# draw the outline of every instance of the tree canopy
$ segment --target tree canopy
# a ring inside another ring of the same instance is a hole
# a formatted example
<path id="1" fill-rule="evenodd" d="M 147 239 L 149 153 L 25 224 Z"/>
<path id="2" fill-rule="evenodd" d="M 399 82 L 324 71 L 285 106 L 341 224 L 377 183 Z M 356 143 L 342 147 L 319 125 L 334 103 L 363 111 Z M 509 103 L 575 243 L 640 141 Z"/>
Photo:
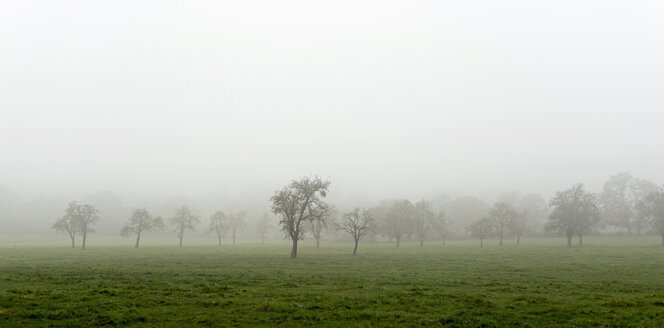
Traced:
<path id="1" fill-rule="evenodd" d="M 297 241 L 304 239 L 305 223 L 310 223 L 319 212 L 329 207 L 323 200 L 327 195 L 330 182 L 322 180 L 319 176 L 305 176 L 298 180 L 292 180 L 291 183 L 279 190 L 271 197 L 272 205 L 272 212 L 280 217 L 279 225 L 287 238 L 291 239 L 293 243 L 290 258 L 297 258 Z"/>

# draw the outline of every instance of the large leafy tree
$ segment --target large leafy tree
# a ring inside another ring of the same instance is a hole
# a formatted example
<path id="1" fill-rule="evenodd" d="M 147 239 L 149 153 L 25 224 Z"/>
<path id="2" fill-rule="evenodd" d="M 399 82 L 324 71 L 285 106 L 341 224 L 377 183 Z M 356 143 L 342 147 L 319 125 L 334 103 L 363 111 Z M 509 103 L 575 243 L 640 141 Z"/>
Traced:
<path id="1" fill-rule="evenodd" d="M 188 206 L 184 205 L 179 208 L 175 210 L 175 216 L 169 219 L 169 223 L 173 226 L 173 230 L 179 238 L 179 247 L 183 247 L 183 238 L 185 231 L 190 230 L 194 230 L 196 225 L 200 222 L 199 217 L 192 214 Z"/>
<path id="2" fill-rule="evenodd" d="M 161 217 L 153 217 L 147 209 L 137 209 L 133 211 L 129 220 L 121 230 L 121 235 L 127 237 L 133 234 L 136 234 L 136 240 L 134 248 L 139 248 L 139 244 L 143 233 L 160 231 L 165 228 L 165 223 Z"/>
<path id="3" fill-rule="evenodd" d="M 574 235 L 579 236 L 579 245 L 582 246 L 582 237 L 598 225 L 600 218 L 599 209 L 596 203 L 596 197 L 592 194 L 585 191 L 582 184 L 578 184 L 566 190 L 557 192 L 551 200 L 550 205 L 554 208 L 548 219 L 548 222 L 545 227 L 545 231 L 564 234 L 567 238 L 567 247 L 571 247 L 571 240 Z"/>
<path id="4" fill-rule="evenodd" d="M 298 241 L 304 239 L 305 228 L 306 224 L 311 222 L 319 211 L 323 210 L 329 206 L 323 200 L 327 194 L 330 182 L 322 180 L 319 176 L 310 177 L 309 176 L 296 180 L 292 180 L 291 183 L 275 193 L 271 198 L 272 204 L 272 212 L 280 217 L 279 223 L 287 238 L 292 240 L 291 258 L 296 258 L 298 249 Z"/>

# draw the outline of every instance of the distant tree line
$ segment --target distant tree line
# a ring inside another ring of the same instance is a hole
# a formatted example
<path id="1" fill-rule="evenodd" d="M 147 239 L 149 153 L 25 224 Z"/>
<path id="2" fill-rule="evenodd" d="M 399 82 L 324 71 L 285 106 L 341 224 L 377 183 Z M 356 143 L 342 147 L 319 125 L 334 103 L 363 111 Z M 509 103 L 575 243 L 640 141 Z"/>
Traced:
<path id="1" fill-rule="evenodd" d="M 583 246 L 583 237 L 606 228 L 623 229 L 629 234 L 654 231 L 660 235 L 664 247 L 664 188 L 652 182 L 634 177 L 628 173 L 619 173 L 609 178 L 599 193 L 587 192 L 581 183 L 558 192 L 548 201 L 535 193 L 520 197 L 516 194 L 503 194 L 491 207 L 479 198 L 468 196 L 452 199 L 421 200 L 414 203 L 406 199 L 384 200 L 370 208 L 355 208 L 341 212 L 325 201 L 331 183 L 317 176 L 306 176 L 290 182 L 271 197 L 272 211 L 279 219 L 278 224 L 287 239 L 292 241 L 291 257 L 297 257 L 299 242 L 311 233 L 318 248 L 325 232 L 334 231 L 345 233 L 354 241 L 353 256 L 357 253 L 359 242 L 366 238 L 373 244 L 378 236 L 382 236 L 399 247 L 404 240 L 415 240 L 423 247 L 426 240 L 439 239 L 445 245 L 446 240 L 455 234 L 454 225 L 464 224 L 465 232 L 468 236 L 479 239 L 481 248 L 487 238 L 497 237 L 499 246 L 503 246 L 505 238 L 513 237 L 518 246 L 523 237 L 536 231 L 562 235 L 567 238 L 567 247 L 572 247 L 572 238 L 577 237 L 579 246 Z M 64 215 L 55 222 L 53 229 L 67 234 L 74 248 L 78 237 L 82 240 L 81 248 L 85 249 L 88 236 L 102 217 L 94 206 L 73 201 L 67 205 Z M 238 235 L 246 226 L 246 212 L 228 213 L 218 210 L 210 216 L 207 232 L 215 235 L 219 247 L 224 237 L 230 237 L 234 246 Z M 160 216 L 152 216 L 145 207 L 133 211 L 130 218 L 120 232 L 122 236 L 136 236 L 134 247 L 138 248 L 144 233 L 163 231 L 167 224 Z M 167 221 L 183 247 L 184 233 L 194 230 L 200 222 L 200 217 L 192 213 L 188 206 L 182 205 Z M 269 216 L 264 215 L 256 228 L 262 244 L 271 225 Z"/>
<path id="2" fill-rule="evenodd" d="M 63 216 L 54 222 L 53 229 L 58 232 L 66 233 L 71 241 L 71 248 L 75 247 L 75 243 L 79 234 L 82 238 L 82 249 L 86 248 L 86 241 L 89 233 L 94 232 L 93 226 L 101 220 L 99 212 L 94 206 L 87 204 L 80 204 L 73 200 L 68 205 Z M 128 237 L 136 234 L 135 248 L 139 248 L 141 239 L 145 233 L 163 231 L 167 225 L 160 216 L 154 216 L 145 208 L 134 209 L 129 219 L 120 231 L 120 235 Z M 218 246 L 221 246 L 222 237 L 229 233 L 235 246 L 237 234 L 244 228 L 246 213 L 243 211 L 236 214 L 232 213 L 226 214 L 221 211 L 216 211 L 210 217 L 208 233 L 214 233 L 218 239 Z M 174 216 L 167 220 L 178 238 L 179 242 L 179 247 L 183 247 L 183 243 L 185 232 L 194 230 L 200 222 L 200 217 L 192 213 L 188 206 L 184 205 L 175 210 Z M 265 240 L 265 234 L 270 225 L 267 216 L 261 222 L 261 241 Z"/>

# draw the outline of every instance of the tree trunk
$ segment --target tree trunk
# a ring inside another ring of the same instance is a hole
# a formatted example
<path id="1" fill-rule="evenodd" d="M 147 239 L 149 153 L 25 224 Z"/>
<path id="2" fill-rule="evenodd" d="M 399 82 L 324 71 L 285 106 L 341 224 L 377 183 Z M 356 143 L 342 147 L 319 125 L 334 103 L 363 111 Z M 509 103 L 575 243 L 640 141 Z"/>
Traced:
<path id="1" fill-rule="evenodd" d="M 579 237 L 579 246 L 582 247 L 583 245 L 582 235 L 577 236 Z"/>
<path id="2" fill-rule="evenodd" d="M 480 247 L 483 248 L 483 239 L 480 239 Z"/>
<path id="3" fill-rule="evenodd" d="M 503 244 L 503 235 L 501 232 L 500 237 L 500 239 L 499 246 L 501 246 L 502 248 Z"/>
<path id="4" fill-rule="evenodd" d="M 400 244 L 400 238 L 396 238 L 396 247 L 399 248 Z"/>
<path id="5" fill-rule="evenodd" d="M 233 241 L 233 245 L 237 244 L 236 243 L 236 237 L 234 233 L 233 235 L 233 239 L 232 237 Z"/>
<path id="6" fill-rule="evenodd" d="M 71 237 L 71 247 L 74 248 L 75 248 L 75 236 L 71 236 L 70 239 Z"/>
<path id="7" fill-rule="evenodd" d="M 357 239 L 355 239 L 355 244 L 354 246 L 353 255 L 356 255 L 357 250 L 358 246 L 358 244 L 359 240 Z"/>
<path id="8" fill-rule="evenodd" d="M 317 237 L 316 240 L 316 248 L 320 248 L 319 245 L 320 237 Z"/>
<path id="9" fill-rule="evenodd" d="M 137 249 L 139 248 L 139 244 L 141 235 L 140 231 L 137 235 L 136 243 L 135 244 L 134 248 Z"/>
<path id="10" fill-rule="evenodd" d="M 179 239 L 179 247 L 181 248 L 183 245 L 183 234 L 180 234 Z"/>
<path id="11" fill-rule="evenodd" d="M 521 244 L 520 243 L 520 235 L 517 234 L 517 245 Z"/>
<path id="12" fill-rule="evenodd" d="M 445 237 L 442 238 L 443 246 L 445 246 L 446 242 L 446 241 Z"/>
<path id="13" fill-rule="evenodd" d="M 291 253 L 290 258 L 296 258 L 297 254 L 297 246 L 298 242 L 297 238 L 294 238 L 293 240 L 292 249 Z"/>
<path id="14" fill-rule="evenodd" d="M 83 234 L 82 244 L 82 248 L 80 249 L 85 250 L 86 246 L 86 242 L 87 234 L 85 231 Z"/>
<path id="15" fill-rule="evenodd" d="M 420 238 L 420 247 L 423 247 L 423 243 L 424 243 L 422 238 L 421 240 Z"/>
<path id="16" fill-rule="evenodd" d="M 571 248 L 572 246 L 572 241 L 571 243 L 572 237 L 573 236 L 567 236 L 567 248 Z"/>
<path id="17" fill-rule="evenodd" d="M 221 247 L 222 246 L 221 242 L 222 242 L 221 234 L 219 232 L 218 234 L 218 247 Z"/>

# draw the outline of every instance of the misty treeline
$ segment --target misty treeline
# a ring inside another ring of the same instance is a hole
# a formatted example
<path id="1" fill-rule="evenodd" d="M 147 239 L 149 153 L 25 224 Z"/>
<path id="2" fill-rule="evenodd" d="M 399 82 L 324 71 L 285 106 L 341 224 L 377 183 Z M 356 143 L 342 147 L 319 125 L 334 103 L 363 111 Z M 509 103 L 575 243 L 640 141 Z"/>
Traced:
<path id="1" fill-rule="evenodd" d="M 458 198 L 454 200 L 438 200 L 438 211 L 434 211 L 431 202 L 424 200 L 412 203 L 408 200 L 384 201 L 372 210 L 379 223 L 379 233 L 396 242 L 397 248 L 403 238 L 416 239 L 422 246 L 426 238 L 439 237 L 444 242 L 451 235 L 460 236 L 459 230 L 454 228 L 464 227 L 466 235 L 479 239 L 482 248 L 486 239 L 493 238 L 498 239 L 498 245 L 502 246 L 505 238 L 513 238 L 518 245 L 524 235 L 553 234 L 564 235 L 567 239 L 567 247 L 572 247 L 572 238 L 577 237 L 579 246 L 583 246 L 583 236 L 600 233 L 602 231 L 624 232 L 628 234 L 656 233 L 660 235 L 664 247 L 664 187 L 658 187 L 654 182 L 634 177 L 628 173 L 620 173 L 610 177 L 600 192 L 594 193 L 585 190 L 583 184 L 577 184 L 565 190 L 559 191 L 548 201 L 538 194 L 530 194 L 520 197 L 516 194 L 502 194 L 492 206 L 479 199 L 471 196 Z"/>
<path id="2" fill-rule="evenodd" d="M 272 216 L 262 209 L 249 216 L 245 210 L 235 211 L 209 210 L 207 216 L 176 199 L 159 206 L 152 205 L 130 209 L 122 205 L 118 197 L 111 192 L 99 193 L 83 202 L 62 200 L 44 203 L 43 198 L 23 202 L 6 187 L 0 187 L 0 217 L 5 227 L 20 222 L 26 217 L 57 217 L 52 224 L 52 229 L 68 236 L 71 246 L 85 248 L 91 233 L 102 223 L 115 227 L 115 234 L 135 238 L 134 247 L 138 248 L 145 234 L 157 232 L 174 234 L 181 247 L 194 230 L 215 238 L 219 247 L 225 238 L 231 243 L 248 234 L 262 243 L 280 229 L 293 244 L 291 257 L 297 256 L 297 242 L 309 236 L 319 248 L 322 240 L 349 240 L 355 243 L 353 253 L 357 252 L 358 244 L 363 240 L 372 244 L 378 241 L 389 242 L 398 247 L 405 241 L 416 242 L 421 246 L 428 242 L 437 242 L 442 246 L 451 238 L 476 238 L 482 248 L 487 239 L 495 239 L 498 247 L 507 242 L 519 244 L 523 238 L 544 235 L 561 235 L 567 239 L 567 246 L 571 247 L 575 238 L 582 245 L 584 236 L 601 233 L 648 234 L 656 233 L 661 236 L 664 247 L 664 188 L 650 181 L 635 177 L 628 173 L 620 173 L 610 177 L 598 192 L 587 191 L 581 183 L 557 192 L 549 200 L 537 194 L 506 193 L 498 196 L 492 204 L 472 195 L 452 198 L 442 196 L 416 200 L 402 199 L 386 199 L 367 207 L 352 207 L 339 208 L 326 200 L 330 182 L 317 177 L 305 177 L 293 181 L 279 190 L 270 198 Z M 38 230 L 34 220 L 26 229 Z"/>
<path id="3" fill-rule="evenodd" d="M 198 238 L 203 237 L 228 240 L 229 245 L 240 238 L 264 241 L 278 235 L 274 217 L 267 214 L 267 210 L 241 199 L 237 201 L 224 192 L 211 193 L 200 201 L 182 197 L 174 197 L 163 200 L 147 199 L 137 199 L 134 206 L 128 205 L 126 201 L 112 191 L 101 191 L 70 199 L 67 195 L 40 196 L 33 199 L 25 200 L 8 188 L 0 185 L 0 243 L 15 243 L 19 239 L 45 241 L 44 236 L 54 230 L 60 235 L 67 235 L 74 245 L 80 246 L 85 231 L 86 241 L 92 231 L 107 237 L 120 235 L 134 240 L 134 247 L 139 247 L 148 234 L 176 237 L 178 244 L 181 239 L 184 245 L 190 237 Z M 85 209 L 94 209 L 96 216 L 94 222 L 79 226 L 80 217 L 71 205 L 76 204 Z"/>
<path id="4" fill-rule="evenodd" d="M 440 239 L 444 245 L 446 239 L 458 232 L 452 228 L 455 221 L 464 226 L 466 234 L 480 240 L 480 247 L 484 246 L 484 240 L 491 237 L 498 239 L 498 245 L 502 247 L 505 238 L 512 237 L 518 245 L 525 234 L 535 233 L 535 228 L 540 223 L 542 232 L 560 234 L 567 238 L 567 247 L 572 247 L 572 238 L 577 235 L 579 246 L 583 246 L 583 236 L 608 228 L 626 229 L 628 234 L 641 233 L 646 229 L 660 234 L 664 245 L 664 188 L 646 180 L 636 178 L 627 173 L 620 173 L 610 177 L 599 193 L 592 193 L 585 190 L 582 184 L 577 184 L 565 190 L 557 192 L 548 202 L 538 194 L 529 194 L 523 197 L 512 194 L 504 194 L 491 206 L 474 197 L 462 197 L 453 201 L 437 200 L 437 210 L 432 202 L 424 199 L 414 202 L 407 199 L 385 200 L 370 209 L 356 209 L 343 213 L 340 224 L 334 221 L 336 210 L 325 201 L 330 183 L 318 177 L 305 177 L 291 182 L 271 198 L 273 213 L 281 218 L 279 223 L 286 236 L 292 241 L 291 257 L 297 257 L 298 241 L 303 239 L 307 230 L 311 231 L 318 248 L 322 231 L 332 228 L 352 234 L 355 244 L 353 255 L 357 253 L 358 241 L 366 236 L 373 244 L 378 236 L 385 237 L 398 248 L 403 240 L 416 240 L 423 247 L 425 240 Z"/>
<path id="5" fill-rule="evenodd" d="M 119 232 L 123 237 L 136 236 L 134 247 L 139 248 L 141 237 L 144 233 L 163 231 L 168 225 L 179 239 L 179 247 L 183 247 L 184 236 L 187 231 L 194 231 L 201 221 L 199 216 L 193 214 L 187 205 L 183 205 L 174 211 L 173 216 L 167 220 L 167 224 L 161 216 L 153 216 L 145 207 L 133 210 L 131 216 Z M 77 234 L 83 235 L 83 242 L 82 249 L 85 249 L 86 237 L 88 233 L 93 232 L 93 226 L 101 220 L 99 212 L 94 206 L 87 204 L 79 204 L 74 200 L 68 205 L 64 215 L 55 222 L 53 229 L 59 232 L 65 232 L 70 237 L 72 247 L 74 247 Z M 209 227 L 206 233 L 213 233 L 218 239 L 218 246 L 222 246 L 222 237 L 229 236 L 235 246 L 237 234 L 246 226 L 244 211 L 237 213 L 227 213 L 217 210 L 210 216 Z M 258 228 L 261 233 L 261 243 L 265 238 L 265 230 L 270 226 L 265 215 Z"/>

